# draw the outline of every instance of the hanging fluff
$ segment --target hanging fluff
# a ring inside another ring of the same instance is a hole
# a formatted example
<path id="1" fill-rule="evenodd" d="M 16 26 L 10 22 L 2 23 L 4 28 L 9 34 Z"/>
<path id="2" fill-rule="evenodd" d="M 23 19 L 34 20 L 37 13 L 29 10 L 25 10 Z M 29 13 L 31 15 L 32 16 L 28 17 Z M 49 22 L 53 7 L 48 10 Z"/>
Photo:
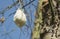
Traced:
<path id="1" fill-rule="evenodd" d="M 16 25 L 20 27 L 21 27 L 26 24 L 27 18 L 26 20 L 26 16 L 23 10 L 17 9 L 17 10 L 14 16 L 14 19 L 13 19 Z"/>

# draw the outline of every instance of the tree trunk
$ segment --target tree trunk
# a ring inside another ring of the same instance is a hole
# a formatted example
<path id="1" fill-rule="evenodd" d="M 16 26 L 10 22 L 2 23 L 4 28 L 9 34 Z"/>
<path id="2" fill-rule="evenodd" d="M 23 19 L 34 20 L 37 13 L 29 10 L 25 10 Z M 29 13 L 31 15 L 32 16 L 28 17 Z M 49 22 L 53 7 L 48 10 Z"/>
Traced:
<path id="1" fill-rule="evenodd" d="M 32 34 L 32 39 L 40 39 L 40 26 L 42 25 L 40 25 L 42 22 L 42 0 L 39 0 L 37 10 L 35 16 L 36 18 L 34 24 L 35 24 Z"/>
<path id="2" fill-rule="evenodd" d="M 36 18 L 34 24 L 36 25 L 34 27 L 32 32 L 32 39 L 60 39 L 60 14 L 59 13 L 60 13 L 59 7 L 60 8 L 59 5 L 60 5 L 60 3 L 57 2 L 57 4 L 58 6 L 54 6 L 52 1 L 55 1 L 56 2 L 55 0 L 48 0 L 48 4 L 45 6 L 44 7 L 42 6 L 42 3 L 44 0 L 39 0 L 38 7 L 37 7 L 37 11 L 35 15 Z M 43 8 L 42 7 L 43 7 Z"/>

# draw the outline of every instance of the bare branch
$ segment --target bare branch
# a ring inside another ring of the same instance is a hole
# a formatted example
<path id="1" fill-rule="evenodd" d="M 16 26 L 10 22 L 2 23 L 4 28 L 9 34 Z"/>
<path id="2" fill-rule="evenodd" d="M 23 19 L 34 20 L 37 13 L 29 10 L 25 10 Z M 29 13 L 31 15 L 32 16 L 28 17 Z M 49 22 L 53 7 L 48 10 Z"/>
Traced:
<path id="1" fill-rule="evenodd" d="M 15 2 L 11 5 L 10 5 L 1 11 L 0 10 L 0 14 L 2 14 L 6 11 L 17 5 L 19 2 L 18 0 Z M 34 0 L 28 3 L 21 8 L 23 8 L 35 1 L 36 0 Z"/>

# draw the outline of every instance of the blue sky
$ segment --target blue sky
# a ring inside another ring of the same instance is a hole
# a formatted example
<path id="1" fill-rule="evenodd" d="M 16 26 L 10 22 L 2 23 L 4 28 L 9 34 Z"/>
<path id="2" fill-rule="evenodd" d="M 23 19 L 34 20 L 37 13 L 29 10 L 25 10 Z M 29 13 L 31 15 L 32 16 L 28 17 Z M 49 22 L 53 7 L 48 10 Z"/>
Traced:
<path id="1" fill-rule="evenodd" d="M 7 10 L 4 12 L 4 16 L 6 19 L 2 25 L 0 21 L 0 39 L 19 39 L 20 36 L 20 39 L 31 39 L 31 28 L 33 28 L 34 25 L 34 19 L 36 19 L 34 18 L 34 14 L 36 9 L 36 7 L 31 4 L 33 4 L 37 6 L 37 2 L 38 0 L 36 0 L 35 1 L 29 5 L 25 7 L 25 10 L 26 10 L 26 15 L 27 15 L 27 22 L 26 23 L 28 25 L 28 27 L 27 26 L 23 26 L 22 28 L 17 27 L 17 25 L 13 22 L 13 16 L 14 16 L 14 14 L 12 14 L 14 12 L 16 11 L 17 8 L 19 8 L 18 4 L 12 8 L 11 9 Z M 14 3 L 14 2 L 16 2 L 16 0 L 0 0 L 0 13 L 2 10 L 5 9 L 6 7 Z M 25 0 L 24 0 L 24 6 L 26 3 L 29 3 L 29 0 L 27 0 L 25 1 Z M 0 19 L 3 16 L 0 14 Z M 27 13 L 29 14 L 27 15 Z M 11 16 L 10 14 L 12 14 Z M 28 1 L 26 2 L 26 1 Z M 10 16 L 9 15 L 10 15 Z M 29 16 L 29 17 L 28 17 Z M 28 28 L 29 27 L 29 28 Z"/>

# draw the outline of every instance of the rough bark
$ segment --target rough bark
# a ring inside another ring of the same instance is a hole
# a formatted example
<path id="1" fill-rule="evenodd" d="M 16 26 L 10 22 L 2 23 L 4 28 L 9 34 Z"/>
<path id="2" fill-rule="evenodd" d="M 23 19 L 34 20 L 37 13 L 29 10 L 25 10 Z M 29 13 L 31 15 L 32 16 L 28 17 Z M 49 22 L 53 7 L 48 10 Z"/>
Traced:
<path id="1" fill-rule="evenodd" d="M 40 25 L 42 22 L 42 0 L 39 0 L 37 10 L 35 16 L 36 18 L 34 24 L 35 24 L 32 34 L 32 39 L 40 39 L 40 26 L 42 25 Z"/>
<path id="2" fill-rule="evenodd" d="M 32 31 L 32 39 L 60 39 L 60 9 L 59 8 L 60 8 L 60 3 L 58 3 L 58 1 L 55 1 L 55 0 L 48 0 L 48 4 L 46 5 L 44 7 L 42 5 L 43 0 L 39 0 L 38 7 L 37 6 L 36 19 L 35 19 L 35 25 L 33 31 Z M 52 5 L 55 4 L 55 2 L 56 2 L 56 5 Z M 54 3 L 52 2 L 55 1 Z M 43 7 L 43 8 L 42 8 Z"/>

